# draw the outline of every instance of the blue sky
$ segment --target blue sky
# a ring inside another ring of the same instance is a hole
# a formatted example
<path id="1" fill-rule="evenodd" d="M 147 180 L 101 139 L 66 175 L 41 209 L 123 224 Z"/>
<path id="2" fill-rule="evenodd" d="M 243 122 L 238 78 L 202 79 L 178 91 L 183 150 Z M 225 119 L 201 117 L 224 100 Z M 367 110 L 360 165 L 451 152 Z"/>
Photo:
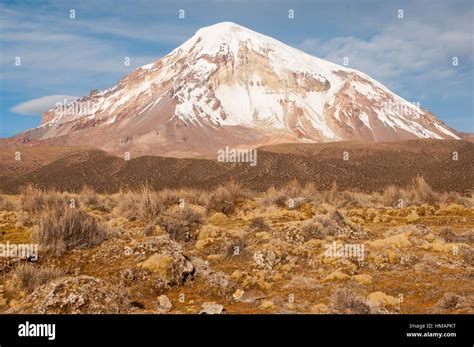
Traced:
<path id="1" fill-rule="evenodd" d="M 180 1 L 111 0 L 95 1 L 14 1 L 2 0 L 0 7 L 0 137 L 10 136 L 28 128 L 39 125 L 41 113 L 58 100 L 58 95 L 75 96 L 88 95 L 90 90 L 109 88 L 135 67 L 149 63 L 166 54 L 189 38 L 201 27 L 224 21 L 231 21 L 273 37 L 313 55 L 341 64 L 344 57 L 349 57 L 349 66 L 367 73 L 409 101 L 418 102 L 452 127 L 461 131 L 474 132 L 474 103 L 473 98 L 474 80 L 473 1 L 383 1 L 377 0 L 287 1 L 283 0 L 265 1 L 236 0 Z M 294 9 L 295 19 L 289 19 L 287 12 Z M 179 19 L 179 9 L 185 10 L 185 19 Z M 21 66 L 15 66 L 15 57 L 21 57 Z M 130 66 L 124 66 L 124 57 L 130 57 Z M 457 57 L 459 65 L 453 66 L 453 57 Z M 75 19 L 70 18 L 70 9 L 75 11 Z M 403 10 L 403 19 L 398 18 L 399 9 Z"/>

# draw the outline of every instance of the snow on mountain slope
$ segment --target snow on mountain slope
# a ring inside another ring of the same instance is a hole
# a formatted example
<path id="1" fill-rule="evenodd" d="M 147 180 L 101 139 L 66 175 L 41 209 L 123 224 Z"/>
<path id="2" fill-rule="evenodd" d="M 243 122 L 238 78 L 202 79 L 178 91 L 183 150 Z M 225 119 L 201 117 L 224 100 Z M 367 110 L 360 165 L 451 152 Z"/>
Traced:
<path id="1" fill-rule="evenodd" d="M 36 139 L 54 138 L 62 135 L 72 143 L 88 143 L 113 151 L 133 150 L 140 153 L 172 155 L 197 155 L 211 151 L 223 145 L 250 146 L 283 142 L 313 142 L 343 140 L 385 141 L 418 138 L 459 139 L 457 132 L 451 129 L 429 112 L 410 103 L 396 95 L 381 84 L 361 72 L 334 64 L 304 53 L 281 42 L 233 23 L 225 22 L 199 29 L 194 36 L 167 55 L 153 63 L 138 68 L 122 79 L 116 86 L 101 92 L 93 92 L 77 102 L 86 106 L 84 112 L 67 114 L 56 108 L 45 112 L 41 126 L 20 135 Z"/>

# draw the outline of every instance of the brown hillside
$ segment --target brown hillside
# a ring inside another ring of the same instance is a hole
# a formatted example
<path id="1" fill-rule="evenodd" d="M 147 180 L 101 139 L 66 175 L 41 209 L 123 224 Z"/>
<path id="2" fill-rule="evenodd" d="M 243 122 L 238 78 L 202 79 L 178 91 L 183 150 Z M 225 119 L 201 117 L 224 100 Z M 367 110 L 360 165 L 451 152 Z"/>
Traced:
<path id="1" fill-rule="evenodd" d="M 416 175 L 424 176 L 427 182 L 437 191 L 455 191 L 464 192 L 474 187 L 474 143 L 459 141 L 415 140 L 394 143 L 363 143 L 341 142 L 318 144 L 291 144 L 263 147 L 258 150 L 258 164 L 254 167 L 244 164 L 219 163 L 215 160 L 207 159 L 185 159 L 144 156 L 127 161 L 98 150 L 86 150 L 73 153 L 42 166 L 30 164 L 30 159 L 26 156 L 22 168 L 16 172 L 0 168 L 1 172 L 8 173 L 2 178 L 0 189 L 8 193 L 16 193 L 21 186 L 32 183 L 42 187 L 76 191 L 87 185 L 101 192 L 114 192 L 122 188 L 135 188 L 148 183 L 156 189 L 188 187 L 209 188 L 234 180 L 253 190 L 264 190 L 273 185 L 279 187 L 294 179 L 303 184 L 311 182 L 319 189 L 327 189 L 335 182 L 340 189 L 354 189 L 366 191 L 379 191 L 388 185 L 406 186 Z M 348 153 L 350 160 L 343 160 L 344 151 Z M 458 161 L 452 160 L 455 150 L 458 154 Z"/>

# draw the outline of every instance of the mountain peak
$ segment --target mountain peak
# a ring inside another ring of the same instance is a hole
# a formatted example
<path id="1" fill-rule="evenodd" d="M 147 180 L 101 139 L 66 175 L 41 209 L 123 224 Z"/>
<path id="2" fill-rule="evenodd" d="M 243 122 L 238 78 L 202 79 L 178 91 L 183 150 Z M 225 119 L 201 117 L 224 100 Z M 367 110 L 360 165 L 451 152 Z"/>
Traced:
<path id="1" fill-rule="evenodd" d="M 231 54 L 236 57 L 243 42 L 256 51 L 261 51 L 276 43 L 285 45 L 269 37 L 232 22 L 221 22 L 200 29 L 187 41 L 172 52 L 180 50 L 197 52 L 201 55 L 214 55 Z"/>
<path id="2" fill-rule="evenodd" d="M 224 22 L 215 23 L 215 24 L 200 28 L 196 33 L 197 34 L 203 34 L 207 32 L 214 31 L 226 31 L 247 30 L 251 30 L 247 28 L 233 22 L 228 21 L 224 21 Z"/>
<path id="3" fill-rule="evenodd" d="M 44 114 L 42 125 L 29 133 L 29 139 L 42 139 L 65 136 L 73 143 L 96 143 L 103 149 L 119 152 L 132 149 L 147 154 L 184 155 L 199 155 L 226 146 L 253 146 L 290 142 L 318 142 L 344 140 L 385 141 L 418 138 L 459 138 L 455 130 L 451 129 L 429 112 L 408 102 L 365 74 L 309 55 L 274 39 L 231 22 L 221 22 L 198 30 L 195 35 L 163 58 L 135 70 L 120 81 L 116 86 L 81 99 L 88 106 L 84 114 L 65 114 L 53 109 Z"/>

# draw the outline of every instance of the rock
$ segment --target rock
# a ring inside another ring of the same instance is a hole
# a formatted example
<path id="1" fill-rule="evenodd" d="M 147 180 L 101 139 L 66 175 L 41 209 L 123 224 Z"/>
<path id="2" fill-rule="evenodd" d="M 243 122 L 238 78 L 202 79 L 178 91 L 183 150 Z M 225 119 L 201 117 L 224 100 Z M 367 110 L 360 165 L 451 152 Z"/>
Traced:
<path id="1" fill-rule="evenodd" d="M 256 289 L 251 289 L 244 292 L 240 290 L 241 291 L 235 291 L 237 292 L 233 295 L 236 300 L 241 302 L 248 303 L 253 303 L 259 300 L 265 299 L 266 298 L 266 294 L 260 290 Z M 236 295 L 241 295 L 239 296 L 236 298 Z"/>
<path id="2" fill-rule="evenodd" d="M 164 313 L 169 312 L 172 308 L 172 303 L 168 296 L 164 295 L 160 295 L 158 298 L 158 303 L 157 308 L 160 313 Z"/>
<path id="3" fill-rule="evenodd" d="M 270 270 L 274 268 L 277 264 L 281 263 L 282 259 L 281 258 L 277 253 L 273 251 L 268 249 L 264 249 L 264 250 L 254 253 L 253 258 L 254 262 L 254 266 L 259 269 L 265 269 Z"/>
<path id="4" fill-rule="evenodd" d="M 40 314 L 49 313 L 57 314 L 68 313 L 103 314 L 112 314 L 125 313 L 129 311 L 131 307 L 129 300 L 125 296 L 125 295 L 104 281 L 90 276 L 78 276 L 76 277 L 65 277 L 54 280 L 38 288 L 25 298 L 19 305 L 18 312 L 25 313 L 36 313 Z"/>
<path id="5" fill-rule="evenodd" d="M 135 279 L 135 275 L 133 271 L 134 270 L 128 269 L 123 269 L 119 271 L 121 272 L 120 273 L 121 279 L 125 281 L 125 282 L 129 282 Z"/>
<path id="6" fill-rule="evenodd" d="M 143 262 L 137 265 L 157 275 L 168 285 L 182 285 L 188 277 L 191 277 L 194 273 L 194 267 L 190 261 L 186 257 L 181 254 L 163 254 L 155 253 Z"/>
<path id="7" fill-rule="evenodd" d="M 208 285 L 210 290 L 215 294 L 221 296 L 229 296 L 234 290 L 235 292 L 236 283 L 230 279 L 228 275 L 220 271 L 212 272 L 206 277 L 206 281 Z"/>
<path id="8" fill-rule="evenodd" d="M 206 302 L 201 305 L 202 309 L 199 313 L 200 314 L 222 314 L 224 310 L 224 309 L 223 305 L 217 304 L 214 302 Z"/>
<path id="9" fill-rule="evenodd" d="M 234 300 L 238 300 L 242 297 L 245 292 L 243 290 L 239 289 L 237 290 L 236 290 L 232 296 L 233 296 Z"/>

